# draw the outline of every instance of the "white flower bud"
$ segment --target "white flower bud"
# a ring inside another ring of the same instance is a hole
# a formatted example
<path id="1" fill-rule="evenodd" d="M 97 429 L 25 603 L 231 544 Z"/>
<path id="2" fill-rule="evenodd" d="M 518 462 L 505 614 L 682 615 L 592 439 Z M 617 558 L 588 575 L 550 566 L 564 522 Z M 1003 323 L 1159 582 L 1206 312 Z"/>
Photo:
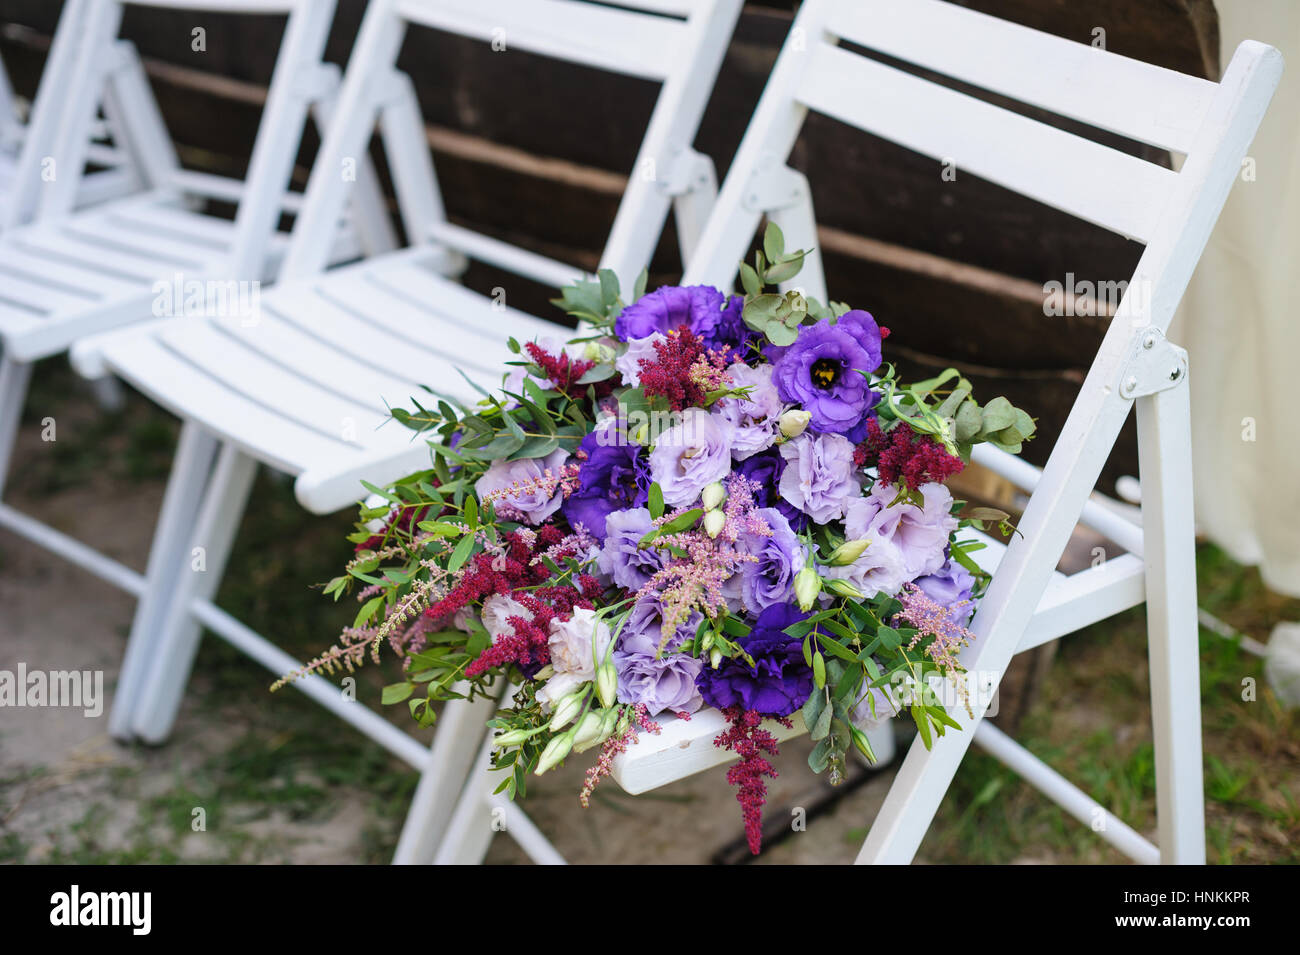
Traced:
<path id="1" fill-rule="evenodd" d="M 493 741 L 493 748 L 506 748 L 519 745 L 526 741 L 536 731 L 520 729 L 515 729 L 496 736 Z"/>
<path id="2" fill-rule="evenodd" d="M 549 728 L 553 731 L 557 731 L 561 729 L 577 717 L 582 710 L 584 701 L 587 691 L 587 686 L 585 685 L 578 690 L 562 698 L 556 706 Z"/>
<path id="3" fill-rule="evenodd" d="M 704 529 L 710 538 L 716 538 L 724 528 L 726 523 L 726 516 L 723 511 L 715 510 L 710 510 L 704 515 L 703 522 Z"/>
<path id="4" fill-rule="evenodd" d="M 790 410 L 782 414 L 779 419 L 779 427 L 783 436 L 787 438 L 793 438 L 803 433 L 806 429 L 811 419 L 811 412 L 804 410 Z"/>
<path id="5" fill-rule="evenodd" d="M 612 662 L 606 662 L 599 667 L 597 673 L 597 692 L 603 706 L 608 707 L 613 706 L 616 701 L 617 691 L 617 671 Z"/>
<path id="6" fill-rule="evenodd" d="M 581 752 L 600 741 L 604 719 L 599 711 L 588 711 L 578 723 L 573 732 L 573 747 L 576 752 Z"/>
<path id="7" fill-rule="evenodd" d="M 721 651 L 717 648 L 715 648 L 710 651 L 710 665 L 712 669 L 717 669 L 723 657 Z"/>
<path id="8" fill-rule="evenodd" d="M 856 587 L 844 580 L 840 579 L 832 579 L 825 582 L 826 589 L 835 594 L 848 597 L 852 599 L 865 599 L 865 595 L 859 591 Z"/>
<path id="9" fill-rule="evenodd" d="M 799 572 L 795 579 L 794 587 L 796 598 L 801 609 L 806 612 L 811 610 L 822 587 L 822 581 L 813 566 L 807 566 Z"/>
<path id="10" fill-rule="evenodd" d="M 716 481 L 709 484 L 704 487 L 701 494 L 703 506 L 707 511 L 712 511 L 720 507 L 726 498 L 726 493 L 722 484 Z"/>
<path id="11" fill-rule="evenodd" d="M 845 566 L 853 563 L 864 553 L 871 541 L 865 538 L 861 538 L 847 541 L 835 549 L 829 556 L 827 563 L 831 566 Z"/>
<path id="12" fill-rule="evenodd" d="M 538 776 L 552 768 L 566 757 L 572 749 L 573 743 L 573 733 L 568 733 L 553 738 L 543 751 L 535 771 Z"/>

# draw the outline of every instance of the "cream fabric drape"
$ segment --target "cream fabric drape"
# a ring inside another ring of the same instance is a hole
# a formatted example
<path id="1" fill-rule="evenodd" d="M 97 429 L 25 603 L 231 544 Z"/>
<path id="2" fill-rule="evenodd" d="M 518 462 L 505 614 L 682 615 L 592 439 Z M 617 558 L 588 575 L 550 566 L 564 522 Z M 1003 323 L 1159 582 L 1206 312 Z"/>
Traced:
<path id="1" fill-rule="evenodd" d="M 1224 68 L 1240 40 L 1255 39 L 1279 48 L 1288 62 L 1283 79 L 1196 272 L 1172 328 L 1172 338 L 1188 349 L 1192 393 L 1195 497 L 1198 528 L 1240 562 L 1260 565 L 1265 583 L 1275 591 L 1300 596 L 1300 132 L 1300 0 L 1218 0 Z"/>

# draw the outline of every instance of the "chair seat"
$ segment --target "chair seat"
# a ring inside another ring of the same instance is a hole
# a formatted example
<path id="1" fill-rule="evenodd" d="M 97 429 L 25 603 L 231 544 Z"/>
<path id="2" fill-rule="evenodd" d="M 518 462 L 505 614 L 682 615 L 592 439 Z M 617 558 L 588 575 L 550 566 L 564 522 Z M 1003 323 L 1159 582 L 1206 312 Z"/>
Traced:
<path id="1" fill-rule="evenodd" d="M 472 403 L 481 397 L 464 378 L 490 390 L 501 385 L 509 335 L 525 341 L 566 330 L 473 293 L 434 270 L 438 253 L 426 246 L 387 255 L 264 291 L 255 321 L 236 317 L 155 321 L 90 340 L 74 348 L 74 360 L 83 372 L 112 371 L 178 415 L 195 421 L 265 463 L 298 477 L 295 490 L 302 505 L 321 514 L 338 509 L 363 497 L 362 479 L 381 485 L 429 464 L 427 443 L 389 418 L 388 407 L 409 407 L 427 385 Z"/>
<path id="2" fill-rule="evenodd" d="M 235 237 L 235 221 L 191 210 L 174 190 L 158 190 L 100 204 L 54 222 L 25 226 L 0 237 L 0 341 L 20 361 L 34 361 L 63 351 L 82 338 L 158 316 L 184 312 L 192 282 L 213 280 L 212 295 L 221 295 L 224 287 L 248 301 L 255 293 L 247 285 L 239 291 L 228 285 L 229 256 Z M 359 255 L 359 239 L 349 217 L 341 219 L 331 251 L 330 262 L 353 260 Z M 288 233 L 276 231 L 271 238 L 262 275 L 250 277 L 262 282 L 272 279 L 288 246 Z M 93 174 L 96 178 L 117 174 L 112 170 Z"/>
<path id="3" fill-rule="evenodd" d="M 21 227 L 0 238 L 0 338 L 16 358 L 29 362 L 59 352 L 84 335 L 150 317 L 164 281 L 169 289 L 179 276 L 186 281 L 220 273 L 233 239 L 234 222 L 182 208 L 174 192 L 151 192 L 101 205 L 53 222 Z"/>
<path id="4" fill-rule="evenodd" d="M 1024 650 L 1082 628 L 1142 602 L 1145 598 L 1142 560 L 1128 553 L 1114 558 L 1101 565 L 1069 576 L 1055 571 L 1019 648 Z M 714 746 L 713 739 L 729 725 L 720 712 L 708 707 L 684 720 L 669 715 L 659 718 L 660 734 L 641 733 L 637 742 L 613 760 L 612 778 L 627 792 L 634 795 L 647 792 L 734 759 L 729 751 Z M 986 545 L 970 555 L 987 573 L 995 572 L 1007 550 L 1005 543 L 970 527 L 961 531 L 961 540 L 978 540 Z M 792 717 L 793 729 L 768 720 L 764 727 L 781 741 L 807 732 L 798 713 Z"/>

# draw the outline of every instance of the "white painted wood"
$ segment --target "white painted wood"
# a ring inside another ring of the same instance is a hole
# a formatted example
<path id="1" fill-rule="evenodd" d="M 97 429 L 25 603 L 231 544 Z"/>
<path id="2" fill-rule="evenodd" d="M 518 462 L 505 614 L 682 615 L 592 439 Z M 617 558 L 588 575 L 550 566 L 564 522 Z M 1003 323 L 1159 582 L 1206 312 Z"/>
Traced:
<path id="1" fill-rule="evenodd" d="M 1143 491 L 1142 509 L 1147 545 L 1145 554 L 1152 719 L 1155 750 L 1158 834 L 1162 862 L 1173 864 L 1205 864 L 1206 857 L 1200 716 L 1199 632 L 1196 580 L 1192 470 L 1190 394 L 1186 376 L 1176 388 L 1137 400 L 1140 467 Z"/>
<path id="2" fill-rule="evenodd" d="M 825 27 L 831 35 L 982 88 L 1139 141 L 1185 153 L 1190 147 L 1216 93 L 1216 83 L 1135 60 L 937 0 L 914 0 L 906 15 L 899 15 L 893 0 L 861 0 L 832 6 Z"/>
<path id="3" fill-rule="evenodd" d="M 1061 582 L 1053 570 L 1074 525 L 1088 509 L 1092 520 L 1132 543 L 1135 527 L 1089 502 L 1089 494 L 1132 403 L 1119 395 L 1119 378 L 1134 335 L 1148 326 L 1166 329 L 1274 89 L 1282 65 L 1277 51 L 1252 41 L 1240 46 L 1221 83 L 1207 86 L 1099 51 L 1072 50 L 1056 40 L 943 3 L 805 0 L 779 59 L 732 166 L 685 280 L 729 285 L 763 214 L 784 209 L 784 201 L 754 197 L 765 173 L 787 158 L 809 107 L 938 159 L 949 155 L 970 172 L 1148 243 L 1129 287 L 1044 472 L 1028 476 L 1034 492 L 972 626 L 977 640 L 963 660 L 971 671 L 1002 673 L 1015 652 L 1138 599 L 1145 577 L 1131 560 L 1117 559 Z M 983 716 L 979 711 L 960 733 L 950 732 L 931 752 L 915 741 L 858 858 L 864 862 L 910 862 Z M 1178 172 L 1144 167 L 1138 160 L 1081 143 L 1058 131 L 833 46 L 841 37 L 1066 115 L 1188 153 Z M 1160 688 L 1153 694 L 1168 723 L 1178 712 L 1187 726 L 1199 700 L 1187 687 L 1186 607 L 1169 605 L 1152 635 L 1153 651 L 1167 658 L 1152 668 Z M 1188 736 L 1165 730 L 1166 773 L 1163 850 L 1190 858 L 1202 837 L 1197 821 L 1198 795 L 1181 802 L 1169 789 L 1189 788 L 1194 750 Z M 1172 576 L 1191 595 L 1196 581 L 1185 565 L 1162 568 L 1160 586 L 1172 591 Z M 1182 434 L 1181 414 L 1170 414 L 1163 427 Z M 1184 512 L 1180 493 L 1168 513 Z"/>

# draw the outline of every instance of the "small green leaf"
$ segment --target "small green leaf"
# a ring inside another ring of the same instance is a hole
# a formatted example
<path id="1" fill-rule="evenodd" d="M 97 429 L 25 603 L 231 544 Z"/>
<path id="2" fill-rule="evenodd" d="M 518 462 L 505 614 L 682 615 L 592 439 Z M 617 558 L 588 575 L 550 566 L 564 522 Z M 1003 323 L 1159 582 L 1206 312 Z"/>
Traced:
<path id="1" fill-rule="evenodd" d="M 447 567 L 450 573 L 457 571 L 470 557 L 476 541 L 474 535 L 466 535 L 457 545 L 452 554 Z"/>
<path id="2" fill-rule="evenodd" d="M 662 488 L 657 482 L 651 484 L 648 493 L 648 508 L 652 520 L 660 518 L 664 512 L 664 502 Z"/>
<path id="3" fill-rule="evenodd" d="M 411 696 L 415 689 L 415 684 L 411 682 L 402 682 L 404 683 L 392 684 L 384 687 L 382 691 L 382 704 L 389 705 L 399 703 Z"/>

